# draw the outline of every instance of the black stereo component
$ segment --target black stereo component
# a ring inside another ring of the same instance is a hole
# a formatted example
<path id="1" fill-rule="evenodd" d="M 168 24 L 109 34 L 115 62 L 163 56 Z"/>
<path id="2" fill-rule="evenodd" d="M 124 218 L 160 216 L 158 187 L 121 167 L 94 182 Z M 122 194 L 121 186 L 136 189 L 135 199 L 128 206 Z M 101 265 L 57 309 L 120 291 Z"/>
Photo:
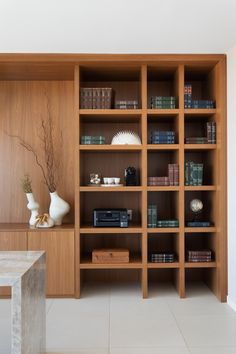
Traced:
<path id="1" fill-rule="evenodd" d="M 136 169 L 134 167 L 130 166 L 125 169 L 125 182 L 126 186 L 137 186 L 138 184 L 138 177 Z"/>
<path id="2" fill-rule="evenodd" d="M 93 226 L 96 227 L 128 227 L 128 214 L 127 209 L 121 209 L 123 208 L 119 209 L 94 209 L 93 212 Z"/>

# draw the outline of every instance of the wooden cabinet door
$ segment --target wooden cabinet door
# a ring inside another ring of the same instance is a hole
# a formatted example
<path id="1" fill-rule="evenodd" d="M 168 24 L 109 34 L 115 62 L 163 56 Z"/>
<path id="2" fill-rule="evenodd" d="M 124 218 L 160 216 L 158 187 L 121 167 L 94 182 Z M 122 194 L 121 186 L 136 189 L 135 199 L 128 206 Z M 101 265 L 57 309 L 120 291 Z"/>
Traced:
<path id="1" fill-rule="evenodd" d="M 46 294 L 49 296 L 74 296 L 74 231 L 40 231 L 36 231 L 28 232 L 28 250 L 42 250 L 46 251 Z"/>
<path id="2" fill-rule="evenodd" d="M 25 232 L 17 232 L 7 231 L 5 232 L 1 231 L 0 234 L 0 251 L 27 251 L 27 233 Z M 0 296 L 10 296 L 11 294 L 11 288 L 9 287 L 0 287 Z"/>

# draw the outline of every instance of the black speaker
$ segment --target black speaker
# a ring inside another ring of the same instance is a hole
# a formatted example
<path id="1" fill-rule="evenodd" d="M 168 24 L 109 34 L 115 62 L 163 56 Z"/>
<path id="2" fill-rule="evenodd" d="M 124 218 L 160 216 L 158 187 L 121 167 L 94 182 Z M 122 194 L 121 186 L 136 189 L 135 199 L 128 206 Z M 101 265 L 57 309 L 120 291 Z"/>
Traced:
<path id="1" fill-rule="evenodd" d="M 137 172 L 135 168 L 130 166 L 125 169 L 125 185 L 128 186 L 137 186 L 138 184 L 138 179 Z"/>

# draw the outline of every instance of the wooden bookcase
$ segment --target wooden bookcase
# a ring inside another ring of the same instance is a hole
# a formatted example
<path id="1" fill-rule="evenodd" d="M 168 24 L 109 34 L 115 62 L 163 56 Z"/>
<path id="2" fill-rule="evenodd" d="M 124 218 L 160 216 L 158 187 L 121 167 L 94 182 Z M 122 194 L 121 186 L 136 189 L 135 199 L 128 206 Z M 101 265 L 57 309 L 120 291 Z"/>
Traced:
<path id="1" fill-rule="evenodd" d="M 197 280 L 204 281 L 221 301 L 226 301 L 227 289 L 227 240 L 226 207 L 226 61 L 225 55 L 92 55 L 0 54 L 0 197 L 3 202 L 0 213 L 0 249 L 22 249 L 22 242 L 18 248 L 19 231 L 24 237 L 25 248 L 32 249 L 40 248 L 48 250 L 48 295 L 80 297 L 82 284 L 88 280 L 98 284 L 103 281 L 140 281 L 143 298 L 148 297 L 149 285 L 166 280 L 174 283 L 180 297 L 184 298 L 190 282 Z M 48 97 L 58 139 L 56 146 L 61 157 L 58 193 L 71 204 L 71 211 L 64 221 L 69 225 L 45 231 L 28 229 L 27 222 L 28 216 L 25 197 L 20 189 L 19 179 L 26 172 L 31 175 L 36 198 L 45 212 L 48 208 L 49 198 L 41 177 L 32 157 L 17 144 L 15 140 L 8 137 L 5 132 L 21 135 L 32 144 L 37 144 L 38 121 L 41 116 L 46 115 L 45 92 Z M 80 109 L 80 87 L 112 87 L 118 100 L 138 100 L 139 108 L 131 110 L 105 109 Z M 92 223 L 92 209 L 101 207 L 122 207 L 133 210 L 133 221 L 128 228 L 93 228 Z M 124 180 L 124 169 L 129 166 L 136 167 L 140 175 L 140 185 L 135 187 L 104 188 L 87 186 L 90 173 L 98 171 L 104 176 L 117 176 Z M 130 252 L 130 262 L 126 264 L 93 264 L 91 260 L 92 249 L 105 247 L 114 248 L 126 247 Z M 214 223 L 211 228 L 190 228 L 185 226 L 189 216 L 189 201 L 194 198 L 200 198 L 204 204 L 204 216 Z M 203 161 L 205 168 L 203 186 L 184 186 L 184 166 L 185 160 Z M 147 176 L 166 175 L 168 163 L 178 163 L 180 170 L 179 186 L 147 186 Z M 148 204 L 156 204 L 160 217 L 179 219 L 179 228 L 147 228 L 147 210 Z M 214 99 L 217 107 L 213 109 L 184 109 L 184 86 L 185 82 L 192 83 L 194 99 Z M 202 135 L 206 121 L 215 121 L 217 128 L 216 144 L 185 144 L 185 136 Z M 192 247 L 201 249 L 210 248 L 214 251 L 214 261 L 209 263 L 186 263 L 185 252 Z M 126 146 L 110 145 L 112 136 L 120 130 L 132 130 L 139 134 L 142 144 Z M 152 130 L 175 130 L 177 139 L 174 145 L 150 145 L 149 137 Z M 150 109 L 150 99 L 153 95 L 177 97 L 176 109 Z M 178 259 L 173 263 L 150 263 L 148 255 L 154 249 L 159 251 L 174 250 Z M 106 145 L 80 145 L 81 135 L 102 135 L 106 137 Z M 9 244 L 6 236 L 9 231 Z"/>

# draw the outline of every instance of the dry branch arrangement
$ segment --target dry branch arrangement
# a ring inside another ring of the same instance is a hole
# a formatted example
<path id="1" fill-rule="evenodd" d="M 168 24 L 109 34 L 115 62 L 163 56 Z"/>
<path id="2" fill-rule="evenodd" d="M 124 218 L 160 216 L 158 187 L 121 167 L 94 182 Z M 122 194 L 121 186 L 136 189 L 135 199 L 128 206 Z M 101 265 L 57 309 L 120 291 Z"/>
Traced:
<path id="1" fill-rule="evenodd" d="M 53 136 L 54 130 L 52 118 L 50 110 L 50 107 L 48 95 L 45 92 L 45 96 L 47 101 L 47 119 L 41 118 L 41 122 L 40 126 L 41 134 L 38 138 L 42 141 L 44 156 L 44 162 L 41 162 L 38 154 L 35 148 L 21 137 L 17 135 L 8 134 L 9 137 L 17 138 L 21 146 L 23 146 L 25 149 L 33 154 L 37 164 L 41 170 L 43 177 L 44 181 L 48 188 L 51 193 L 56 191 L 57 175 L 58 165 L 55 157 L 54 144 L 54 140 Z"/>
<path id="2" fill-rule="evenodd" d="M 28 174 L 25 174 L 23 178 L 21 180 L 22 188 L 25 193 L 32 193 L 31 180 Z"/>

